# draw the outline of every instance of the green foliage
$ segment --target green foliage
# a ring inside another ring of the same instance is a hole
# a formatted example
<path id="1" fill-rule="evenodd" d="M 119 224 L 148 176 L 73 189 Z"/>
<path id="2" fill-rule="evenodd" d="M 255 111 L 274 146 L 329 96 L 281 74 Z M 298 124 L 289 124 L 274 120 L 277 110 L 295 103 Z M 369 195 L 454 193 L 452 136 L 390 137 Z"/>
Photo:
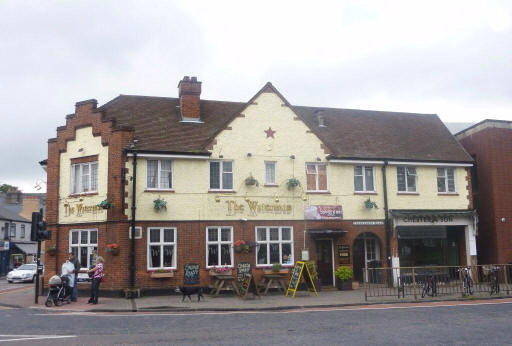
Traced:
<path id="1" fill-rule="evenodd" d="M 0 192 L 6 193 L 10 191 L 18 191 L 18 188 L 15 186 L 14 186 L 7 184 L 3 183 L 5 184 L 0 185 Z"/>
<path id="2" fill-rule="evenodd" d="M 272 266 L 272 271 L 275 272 L 279 272 L 281 270 L 282 266 L 280 263 L 274 263 Z"/>
<path id="3" fill-rule="evenodd" d="M 154 201 L 154 208 L 155 210 L 160 211 L 164 209 L 166 209 L 167 202 L 164 200 L 159 198 L 155 200 Z"/>
<path id="4" fill-rule="evenodd" d="M 353 275 L 353 272 L 351 268 L 346 266 L 339 266 L 336 270 L 335 275 L 339 280 L 344 281 L 352 279 Z"/>
<path id="5" fill-rule="evenodd" d="M 100 204 L 99 202 L 98 207 L 101 207 L 103 209 L 108 209 L 114 206 L 113 205 L 110 201 L 109 202 L 106 198 L 106 200 L 103 200 Z"/>
<path id="6" fill-rule="evenodd" d="M 245 179 L 245 184 L 248 186 L 253 186 L 251 185 L 259 186 L 259 182 L 252 176 L 252 173 L 250 176 Z"/>
<path id="7" fill-rule="evenodd" d="M 366 208 L 369 209 L 373 208 L 378 209 L 378 207 L 375 201 L 371 201 L 369 197 L 364 203 Z"/>
<path id="8" fill-rule="evenodd" d="M 288 179 L 287 184 L 288 191 L 289 190 L 294 189 L 296 187 L 301 185 L 299 180 L 296 178 L 295 177 Z"/>

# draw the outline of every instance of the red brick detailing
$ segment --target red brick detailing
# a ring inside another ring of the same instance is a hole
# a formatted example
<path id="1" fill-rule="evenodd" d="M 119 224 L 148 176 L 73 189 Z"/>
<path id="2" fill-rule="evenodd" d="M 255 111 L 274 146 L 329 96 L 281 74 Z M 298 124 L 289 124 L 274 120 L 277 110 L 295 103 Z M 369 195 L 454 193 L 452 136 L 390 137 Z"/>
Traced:
<path id="1" fill-rule="evenodd" d="M 468 208 L 469 210 L 473 210 L 474 206 L 473 201 L 472 182 L 471 172 L 471 168 L 466 168 L 466 178 L 467 184 L 466 189 L 468 192 L 467 198 L 469 199 Z M 462 262 L 465 263 L 467 262 Z"/>
<path id="2" fill-rule="evenodd" d="M 332 152 L 326 145 L 322 143 L 320 146 L 321 149 L 323 149 L 325 154 L 328 155 L 332 154 Z"/>
<path id="3" fill-rule="evenodd" d="M 85 163 L 89 162 L 93 162 L 98 161 L 98 155 L 93 155 L 89 156 L 76 158 L 72 158 L 71 160 L 71 164 Z"/>

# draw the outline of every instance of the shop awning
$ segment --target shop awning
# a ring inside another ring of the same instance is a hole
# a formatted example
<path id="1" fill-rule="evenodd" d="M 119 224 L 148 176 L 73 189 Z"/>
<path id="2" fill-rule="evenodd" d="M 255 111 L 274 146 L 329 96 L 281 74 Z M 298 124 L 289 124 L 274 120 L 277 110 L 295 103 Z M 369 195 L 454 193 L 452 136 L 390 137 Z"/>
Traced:
<path id="1" fill-rule="evenodd" d="M 15 246 L 19 248 L 20 250 L 26 254 L 36 254 L 37 252 L 37 244 L 18 243 L 15 243 Z"/>
<path id="2" fill-rule="evenodd" d="M 312 238 L 325 237 L 339 237 L 344 235 L 349 231 L 345 231 L 340 229 L 308 229 L 307 232 Z"/>

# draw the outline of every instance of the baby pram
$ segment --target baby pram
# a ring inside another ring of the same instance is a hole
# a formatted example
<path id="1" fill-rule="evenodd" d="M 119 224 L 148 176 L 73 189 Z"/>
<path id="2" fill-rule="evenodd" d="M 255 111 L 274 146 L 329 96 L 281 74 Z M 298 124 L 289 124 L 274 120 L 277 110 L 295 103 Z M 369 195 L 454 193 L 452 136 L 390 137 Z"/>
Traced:
<path id="1" fill-rule="evenodd" d="M 51 307 L 52 303 L 56 306 L 61 306 L 64 302 L 71 303 L 71 297 L 72 289 L 69 284 L 70 284 L 70 279 L 69 275 L 59 276 L 55 275 L 50 278 L 49 283 L 49 288 L 47 298 L 45 304 L 47 307 Z"/>

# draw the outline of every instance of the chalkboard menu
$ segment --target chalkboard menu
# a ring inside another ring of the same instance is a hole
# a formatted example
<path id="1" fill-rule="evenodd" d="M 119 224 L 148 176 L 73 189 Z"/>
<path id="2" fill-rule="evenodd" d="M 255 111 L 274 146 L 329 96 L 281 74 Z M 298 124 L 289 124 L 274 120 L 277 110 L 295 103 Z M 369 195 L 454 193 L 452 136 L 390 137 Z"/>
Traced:
<path id="1" fill-rule="evenodd" d="M 189 264 L 185 264 L 184 273 L 184 285 L 190 285 L 199 284 L 199 264 L 195 264 L 191 263 Z"/>
<path id="2" fill-rule="evenodd" d="M 318 294 L 309 269 L 310 266 L 306 262 L 302 261 L 297 261 L 294 268 L 291 276 L 286 294 L 287 297 L 290 293 L 294 298 L 302 278 L 306 285 L 308 292 L 312 290 L 317 296 Z"/>
<path id="3" fill-rule="evenodd" d="M 348 245 L 339 245 L 338 247 L 338 251 L 339 263 L 342 264 L 350 264 L 350 246 Z"/>
<path id="4" fill-rule="evenodd" d="M 240 283 L 239 291 L 240 293 L 240 297 L 245 300 L 250 292 L 254 294 L 254 296 L 258 296 L 261 300 L 261 296 L 260 294 L 257 286 L 252 275 L 253 274 L 247 274 Z"/>
<path id="5" fill-rule="evenodd" d="M 242 282 L 246 277 L 251 275 L 252 274 L 252 270 L 251 265 L 249 262 L 242 262 L 237 264 L 237 278 L 239 282 Z"/>
<path id="6" fill-rule="evenodd" d="M 289 283 L 289 290 L 297 290 L 301 275 L 304 268 L 304 262 L 298 261 L 295 266 Z"/>

